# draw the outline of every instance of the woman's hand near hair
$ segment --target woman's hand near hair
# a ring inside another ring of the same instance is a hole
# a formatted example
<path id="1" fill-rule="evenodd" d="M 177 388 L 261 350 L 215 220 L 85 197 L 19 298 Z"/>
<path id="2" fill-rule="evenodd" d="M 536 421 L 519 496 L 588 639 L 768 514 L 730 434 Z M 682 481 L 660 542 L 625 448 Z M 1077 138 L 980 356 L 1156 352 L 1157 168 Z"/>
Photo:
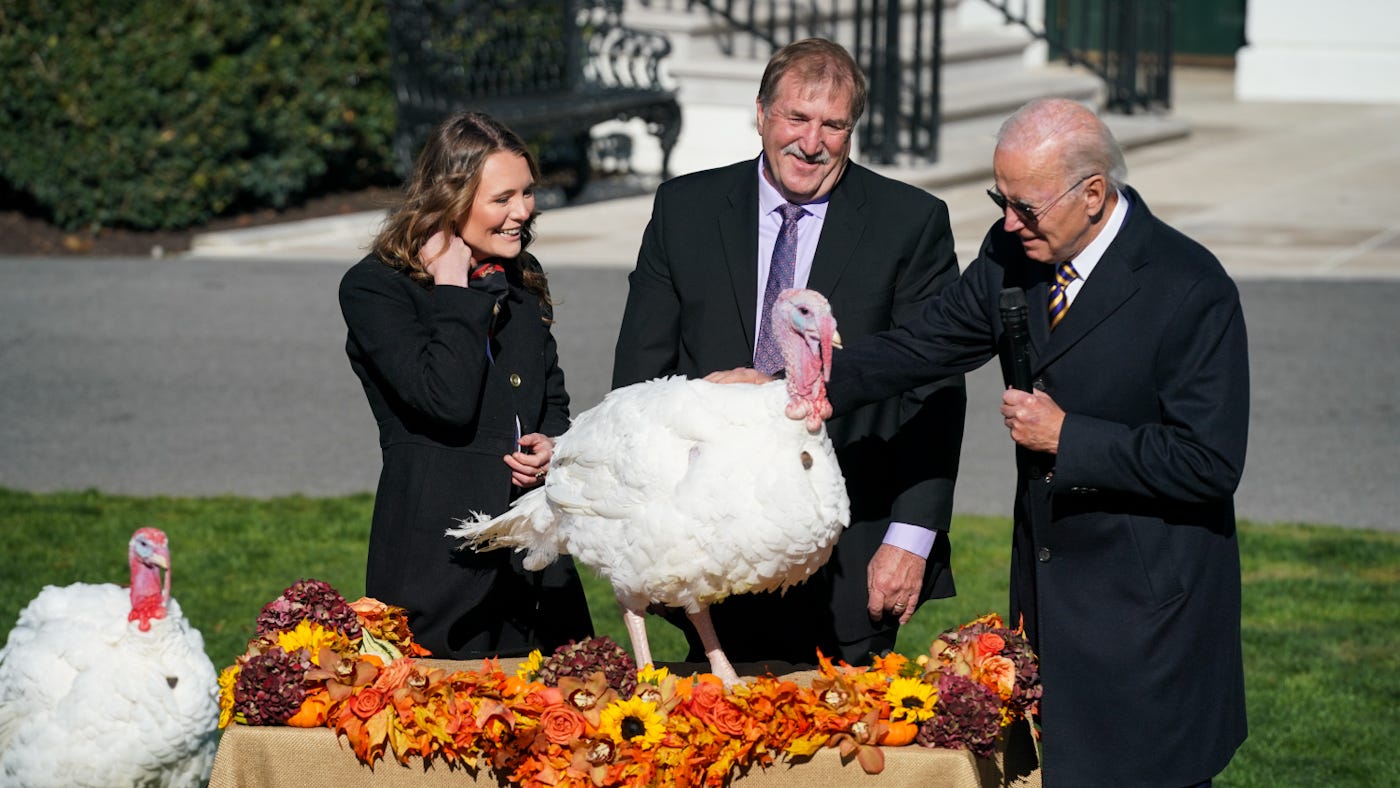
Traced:
<path id="1" fill-rule="evenodd" d="M 435 285 L 452 285 L 462 287 L 468 287 L 472 263 L 470 250 L 459 236 L 438 231 L 418 250 L 418 256 Z"/>

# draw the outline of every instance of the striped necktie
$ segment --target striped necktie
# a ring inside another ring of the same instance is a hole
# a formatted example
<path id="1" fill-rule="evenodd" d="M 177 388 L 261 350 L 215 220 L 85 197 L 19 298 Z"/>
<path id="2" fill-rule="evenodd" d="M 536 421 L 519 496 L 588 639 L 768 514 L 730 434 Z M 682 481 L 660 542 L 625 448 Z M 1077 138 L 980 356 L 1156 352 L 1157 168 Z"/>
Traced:
<path id="1" fill-rule="evenodd" d="M 797 256 L 798 222 L 807 212 L 801 205 L 786 203 L 779 208 L 783 218 L 771 258 L 770 267 L 765 289 L 754 358 L 754 369 L 770 375 L 783 368 L 784 361 L 776 339 L 771 332 L 771 316 L 773 304 L 780 292 L 793 287 Z"/>
<path id="2" fill-rule="evenodd" d="M 1079 276 L 1071 262 L 1065 261 L 1059 265 L 1056 270 L 1054 283 L 1050 286 L 1049 311 L 1049 318 L 1051 331 L 1055 328 L 1063 318 L 1070 304 L 1067 291 L 1070 283 Z"/>

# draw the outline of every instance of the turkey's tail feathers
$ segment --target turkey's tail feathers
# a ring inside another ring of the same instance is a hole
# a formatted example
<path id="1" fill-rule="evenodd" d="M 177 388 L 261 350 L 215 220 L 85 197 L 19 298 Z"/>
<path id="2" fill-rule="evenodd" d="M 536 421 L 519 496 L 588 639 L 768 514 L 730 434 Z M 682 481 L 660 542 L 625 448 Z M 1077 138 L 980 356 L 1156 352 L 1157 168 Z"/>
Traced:
<path id="1" fill-rule="evenodd" d="M 470 518 L 459 520 L 459 527 L 448 529 L 446 535 L 464 540 L 462 547 L 485 551 L 503 548 L 527 551 L 522 563 L 525 569 L 532 571 L 541 570 L 556 560 L 560 553 L 555 514 L 551 509 L 544 488 L 540 487 L 517 499 L 506 512 L 494 518 L 479 512 L 473 512 Z"/>

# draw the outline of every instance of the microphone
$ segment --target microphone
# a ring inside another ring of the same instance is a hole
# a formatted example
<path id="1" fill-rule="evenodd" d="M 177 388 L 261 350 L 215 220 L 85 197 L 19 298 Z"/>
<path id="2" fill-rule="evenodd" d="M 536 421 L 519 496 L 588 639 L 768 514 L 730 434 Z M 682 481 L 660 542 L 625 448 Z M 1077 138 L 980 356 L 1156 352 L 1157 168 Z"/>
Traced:
<path id="1" fill-rule="evenodd" d="M 1032 381 L 1030 355 L 1030 343 L 1027 325 L 1027 303 L 1024 289 L 1012 287 L 1001 290 L 999 301 L 1000 311 L 1007 351 L 1002 361 L 1004 377 L 1008 384 L 1020 391 L 1032 392 Z"/>

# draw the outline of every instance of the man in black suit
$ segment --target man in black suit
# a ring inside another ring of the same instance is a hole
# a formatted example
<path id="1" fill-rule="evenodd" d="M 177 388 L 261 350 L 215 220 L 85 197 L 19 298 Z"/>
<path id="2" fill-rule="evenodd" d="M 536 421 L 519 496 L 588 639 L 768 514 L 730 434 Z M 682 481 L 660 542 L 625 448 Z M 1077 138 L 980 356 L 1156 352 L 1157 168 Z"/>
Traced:
<path id="1" fill-rule="evenodd" d="M 1126 172 L 1118 145 L 1094 112 L 1071 100 L 1053 99 L 1029 103 L 1002 125 L 994 158 L 995 188 L 988 193 L 1003 213 L 967 270 L 914 320 L 836 352 L 828 393 L 836 413 L 947 374 L 974 370 L 1006 348 L 999 301 L 1003 288 L 1021 289 L 1027 297 L 1033 394 L 1009 389 L 1000 408 L 1016 448 L 1018 475 L 1011 573 L 1011 616 L 1022 622 L 1039 654 L 1042 681 L 1043 781 L 1046 786 L 1193 786 L 1207 783 L 1227 765 L 1246 733 L 1240 630 L 1240 567 L 1232 500 L 1245 459 L 1249 396 L 1246 330 L 1236 288 L 1213 254 L 1154 217 L 1141 197 L 1124 183 Z M 715 378 L 761 380 L 746 369 Z"/>
<path id="2" fill-rule="evenodd" d="M 763 154 L 757 159 L 680 177 L 661 185 L 639 252 L 615 353 L 614 388 L 673 373 L 694 377 L 751 363 L 764 353 L 765 291 L 804 286 L 827 295 L 845 340 L 883 330 L 911 317 L 958 274 L 946 206 L 932 195 L 849 162 L 851 135 L 865 105 L 865 81 L 846 50 L 824 39 L 806 39 L 783 48 L 769 60 L 755 104 Z M 960 375 L 874 402 L 827 424 L 851 493 L 852 519 L 824 570 L 787 594 L 741 595 L 710 608 L 716 630 L 732 661 L 813 664 L 817 651 L 860 665 L 893 648 L 899 625 L 908 621 L 921 601 L 953 595 L 947 533 L 963 425 L 965 394 Z M 692 661 L 705 659 L 698 641 L 684 621 L 674 620 L 690 637 Z M 785 232 L 782 212 L 790 204 L 796 235 Z"/>

